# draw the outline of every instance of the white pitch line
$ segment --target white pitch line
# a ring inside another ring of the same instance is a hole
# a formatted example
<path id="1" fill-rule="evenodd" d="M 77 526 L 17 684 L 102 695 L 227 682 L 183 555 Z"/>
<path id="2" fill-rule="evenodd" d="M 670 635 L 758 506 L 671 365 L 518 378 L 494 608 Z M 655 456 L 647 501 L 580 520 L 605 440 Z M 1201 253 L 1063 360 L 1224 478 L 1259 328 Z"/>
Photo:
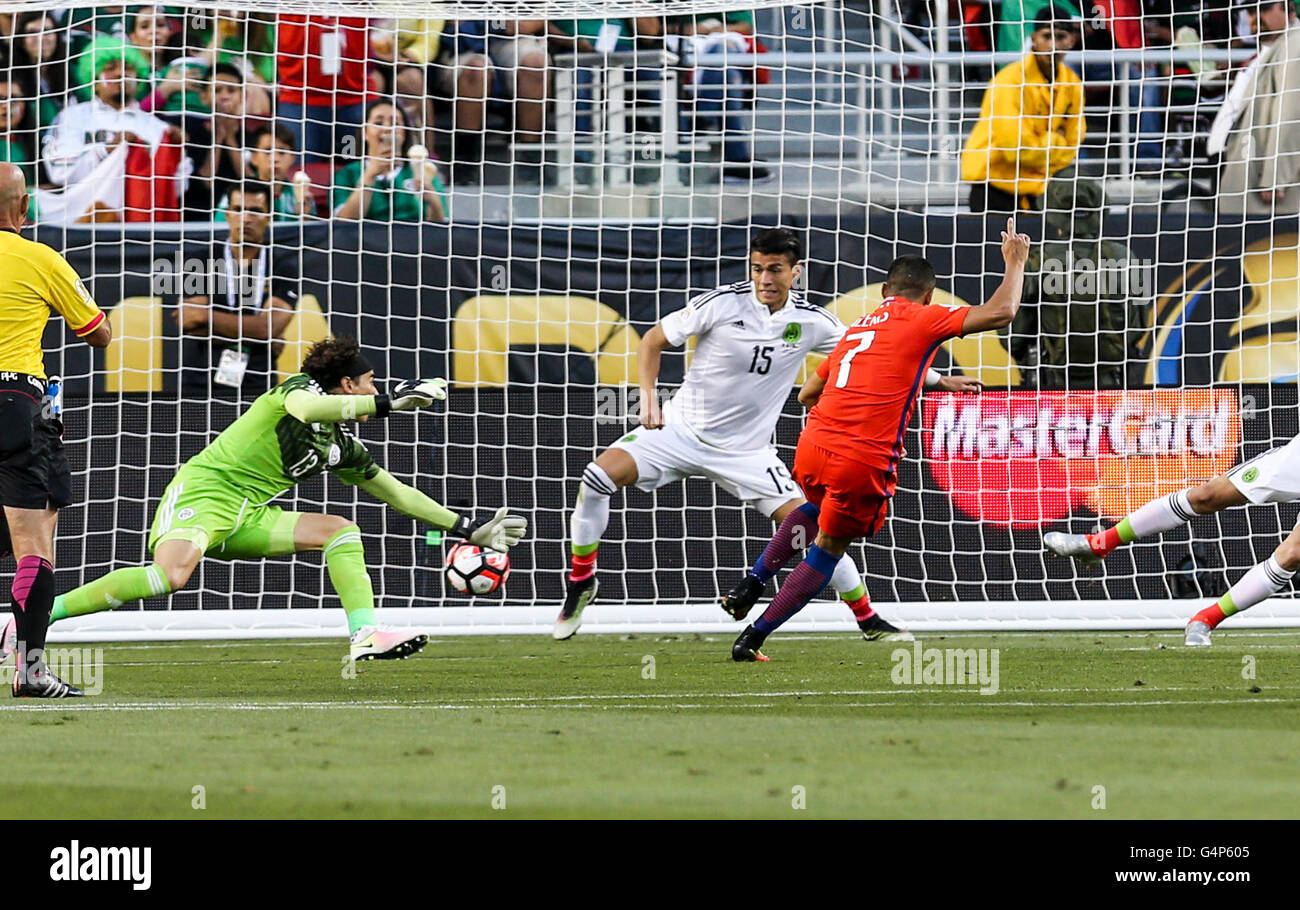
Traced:
<path id="1" fill-rule="evenodd" d="M 321 640 L 271 639 L 256 641 L 235 641 L 210 643 L 190 642 L 161 642 L 136 644 L 117 642 L 103 642 L 101 646 L 114 650 L 133 650 L 184 649 L 216 649 L 258 647 L 319 647 L 323 646 L 340 647 L 346 644 L 347 638 L 341 638 L 336 641 Z M 84 647 L 95 642 L 63 645 L 67 647 Z"/>
<path id="2" fill-rule="evenodd" d="M 242 711 L 344 710 L 483 710 L 487 708 L 530 709 L 556 708 L 563 709 L 669 709 L 682 708 L 705 709 L 731 706 L 745 708 L 772 707 L 770 703 L 677 702 L 662 704 L 632 701 L 614 702 L 596 700 L 601 696 L 589 696 L 588 700 L 563 703 L 528 701 L 488 704 L 479 702 L 441 703 L 334 702 L 226 703 L 180 702 L 149 702 L 108 704 L 53 702 L 40 705 L 0 705 L 0 712 L 115 712 L 187 710 Z M 985 696 L 973 701 L 947 702 L 928 702 L 918 707 L 930 708 L 953 707 L 1020 707 L 1043 708 L 1185 706 L 1220 704 L 1297 703 L 1295 698 L 1258 698 L 1055 702 L 1047 701 L 1003 701 L 994 696 Z M 844 708 L 899 707 L 898 701 L 873 701 L 869 702 L 808 703 L 799 707 L 816 708 Z M 773 697 L 756 692 L 748 698 Z M 690 698 L 699 696 L 677 695 L 670 698 Z"/>
<path id="3" fill-rule="evenodd" d="M 988 696 L 974 702 L 932 702 L 922 706 L 926 708 L 946 707 L 950 708 L 981 707 L 997 708 L 1010 707 L 1052 708 L 1178 706 L 1224 704 L 1241 704 L 1237 699 L 1208 700 L 1163 700 L 1112 702 L 1108 701 L 1090 702 L 1015 702 L 997 701 L 995 696 Z M 716 704 L 691 703 L 653 704 L 640 703 L 606 704 L 573 703 L 548 705 L 532 704 L 505 705 L 500 707 L 533 709 L 546 707 L 559 709 L 596 708 L 603 710 L 637 709 L 641 710 L 702 709 L 724 707 Z M 899 707 L 899 702 L 848 702 L 808 704 L 799 706 L 809 708 L 862 708 Z M 1296 699 L 1276 698 L 1272 699 L 1249 699 L 1250 703 L 1294 703 Z M 761 703 L 744 703 L 732 707 L 751 708 L 766 708 L 774 705 Z"/>
<path id="4" fill-rule="evenodd" d="M 706 698 L 730 699 L 767 698 L 841 697 L 920 694 L 927 692 L 934 693 L 940 686 L 899 686 L 886 689 L 814 691 L 810 690 L 719 693 L 625 693 L 545 696 L 482 696 L 468 701 L 485 704 L 528 702 L 559 702 L 585 700 L 659 700 L 677 698 L 695 699 Z M 999 690 L 1004 693 L 1022 691 L 1061 693 L 1085 693 L 1128 692 L 1138 688 L 1148 691 L 1181 692 L 1207 692 L 1220 690 L 1217 686 L 1194 687 L 1164 687 L 1151 685 L 1139 687 L 1126 686 L 1116 689 L 1093 687 L 1035 687 L 1030 690 L 1013 687 L 1004 687 Z M 970 689 L 979 688 L 975 683 L 965 687 L 945 687 Z"/>
<path id="5" fill-rule="evenodd" d="M 1150 645 L 1141 647 L 1125 647 L 1108 649 L 1115 652 L 1157 652 L 1162 650 L 1182 652 L 1196 650 L 1183 645 L 1169 646 Z M 1253 650 L 1274 650 L 1295 651 L 1300 648 L 1300 640 L 1295 644 L 1272 644 L 1253 642 L 1248 645 Z M 1201 652 L 1204 653 L 1219 653 L 1232 647 L 1227 643 L 1218 642 L 1213 652 Z M 1243 643 L 1237 647 L 1246 647 Z"/>
<path id="6" fill-rule="evenodd" d="M 105 660 L 104 667 L 176 667 L 185 666 L 218 666 L 216 662 L 205 660 L 181 661 L 127 661 Z M 268 658 L 238 658 L 227 662 L 245 665 L 256 664 L 283 664 L 326 663 L 335 664 L 339 662 L 329 658 L 322 659 Z M 433 660 L 440 662 L 462 662 L 480 660 L 475 657 L 461 657 L 430 655 L 421 655 L 421 659 Z"/>
<path id="7" fill-rule="evenodd" d="M 482 711 L 485 705 L 459 705 L 455 703 L 415 705 L 349 705 L 345 703 L 326 702 L 319 705 L 300 705 L 293 703 L 281 705 L 130 705 L 87 705 L 83 707 L 18 705 L 0 707 L 0 712 L 63 711 L 107 711 L 112 712 L 201 710 L 232 711 L 377 710 L 404 711 Z M 986 701 L 964 702 L 931 702 L 925 707 L 1150 707 L 1212 705 L 1258 705 L 1265 703 L 1295 703 L 1293 698 L 1209 699 L 1193 699 L 1188 701 L 1110 702 L 1001 702 L 989 697 Z M 608 703 L 573 702 L 566 705 L 538 705 L 532 702 L 497 706 L 517 710 L 537 710 L 541 708 L 562 708 L 566 710 L 674 710 L 694 708 L 705 710 L 722 706 L 715 703 L 677 702 L 670 705 L 648 705 L 644 702 L 628 702 L 612 705 Z M 897 707 L 899 702 L 846 702 L 808 705 L 802 707 Z M 773 707 L 769 702 L 754 702 L 734 707 L 754 708 Z"/>
<path id="8" fill-rule="evenodd" d="M 978 682 L 964 686 L 904 685 L 883 689 L 829 690 L 788 690 L 744 692 L 634 693 L 599 693 L 545 696 L 483 696 L 464 699 L 463 705 L 482 708 L 536 705 L 562 707 L 567 703 L 584 702 L 649 702 L 676 699 L 712 699 L 729 701 L 748 699 L 786 699 L 937 695 L 942 690 L 972 692 L 979 688 Z M 119 706 L 150 708 L 179 707 L 197 709 L 231 710 L 259 707 L 263 705 L 310 708 L 352 707 L 361 708 L 415 708 L 436 703 L 420 702 L 400 703 L 370 700 L 350 701 L 345 703 L 328 701 L 248 703 L 232 702 L 124 702 L 105 705 L 59 700 L 57 704 L 72 710 L 108 709 Z M 1048 693 L 1117 694 L 1141 690 L 1147 692 L 1221 692 L 1222 686 L 1164 686 L 1147 685 L 1140 687 L 1101 688 L 1097 687 L 1000 687 L 999 694 L 1005 696 L 1022 692 Z M 43 705 L 0 705 L 0 711 L 11 709 L 47 710 Z M 1269 686 L 1271 692 L 1289 692 L 1291 688 Z M 50 711 L 57 703 L 48 702 Z"/>

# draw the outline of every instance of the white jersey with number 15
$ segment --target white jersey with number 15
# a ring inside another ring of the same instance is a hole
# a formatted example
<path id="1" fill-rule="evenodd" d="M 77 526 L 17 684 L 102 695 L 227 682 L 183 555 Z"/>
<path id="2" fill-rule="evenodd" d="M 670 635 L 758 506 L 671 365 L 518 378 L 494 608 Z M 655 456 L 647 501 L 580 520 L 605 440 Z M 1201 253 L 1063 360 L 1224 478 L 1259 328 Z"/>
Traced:
<path id="1" fill-rule="evenodd" d="M 773 313 L 755 297 L 751 281 L 744 281 L 701 294 L 662 320 L 661 325 L 669 344 L 679 346 L 695 335 L 697 343 L 683 384 L 664 410 L 665 423 L 682 423 L 706 444 L 733 451 L 755 450 L 767 447 L 803 361 L 811 352 L 830 353 L 847 330 L 834 314 L 822 307 L 808 304 L 802 296 L 792 292 L 784 306 Z"/>

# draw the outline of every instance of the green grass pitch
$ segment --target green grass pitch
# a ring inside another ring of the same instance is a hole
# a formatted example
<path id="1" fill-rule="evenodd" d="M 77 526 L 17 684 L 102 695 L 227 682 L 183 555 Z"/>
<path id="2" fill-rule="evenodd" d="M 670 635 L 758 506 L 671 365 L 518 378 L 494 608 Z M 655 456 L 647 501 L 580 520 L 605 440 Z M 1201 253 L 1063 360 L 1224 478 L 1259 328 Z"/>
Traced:
<path id="1" fill-rule="evenodd" d="M 729 635 L 583 635 L 561 644 L 544 637 L 442 637 L 410 661 L 362 664 L 345 679 L 344 641 L 104 644 L 103 695 L 70 703 L 0 703 L 0 758 L 25 774 L 0 780 L 0 816 L 11 818 L 36 806 L 50 818 L 475 817 L 1259 818 L 1300 814 L 1300 631 L 1218 631 L 1212 649 L 1185 650 L 1180 634 L 1134 632 L 926 636 L 925 648 L 997 649 L 998 692 L 980 695 L 975 685 L 904 685 L 893 679 L 895 644 L 865 643 L 850 634 L 777 636 L 768 643 L 769 664 L 732 664 Z"/>

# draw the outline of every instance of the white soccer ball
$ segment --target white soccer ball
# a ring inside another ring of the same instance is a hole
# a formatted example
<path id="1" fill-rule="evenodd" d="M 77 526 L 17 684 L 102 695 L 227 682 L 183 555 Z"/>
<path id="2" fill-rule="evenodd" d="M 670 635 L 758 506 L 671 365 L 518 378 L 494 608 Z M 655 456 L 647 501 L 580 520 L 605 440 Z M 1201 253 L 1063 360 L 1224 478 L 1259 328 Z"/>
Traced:
<path id="1" fill-rule="evenodd" d="M 481 548 L 473 544 L 463 543 L 452 548 L 447 556 L 445 573 L 448 582 L 453 589 L 461 593 L 477 595 L 490 593 L 498 589 L 504 583 L 510 572 L 510 562 L 507 554 Z"/>

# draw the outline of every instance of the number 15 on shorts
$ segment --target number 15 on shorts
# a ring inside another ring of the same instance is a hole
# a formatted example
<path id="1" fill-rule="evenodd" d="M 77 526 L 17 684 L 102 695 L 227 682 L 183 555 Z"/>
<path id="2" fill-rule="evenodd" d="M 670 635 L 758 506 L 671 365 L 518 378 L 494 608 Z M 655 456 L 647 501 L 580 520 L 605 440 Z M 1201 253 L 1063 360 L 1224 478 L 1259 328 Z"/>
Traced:
<path id="1" fill-rule="evenodd" d="M 792 478 L 787 469 L 783 465 L 766 468 L 767 473 L 772 480 L 778 494 L 794 492 L 796 488 Z"/>

